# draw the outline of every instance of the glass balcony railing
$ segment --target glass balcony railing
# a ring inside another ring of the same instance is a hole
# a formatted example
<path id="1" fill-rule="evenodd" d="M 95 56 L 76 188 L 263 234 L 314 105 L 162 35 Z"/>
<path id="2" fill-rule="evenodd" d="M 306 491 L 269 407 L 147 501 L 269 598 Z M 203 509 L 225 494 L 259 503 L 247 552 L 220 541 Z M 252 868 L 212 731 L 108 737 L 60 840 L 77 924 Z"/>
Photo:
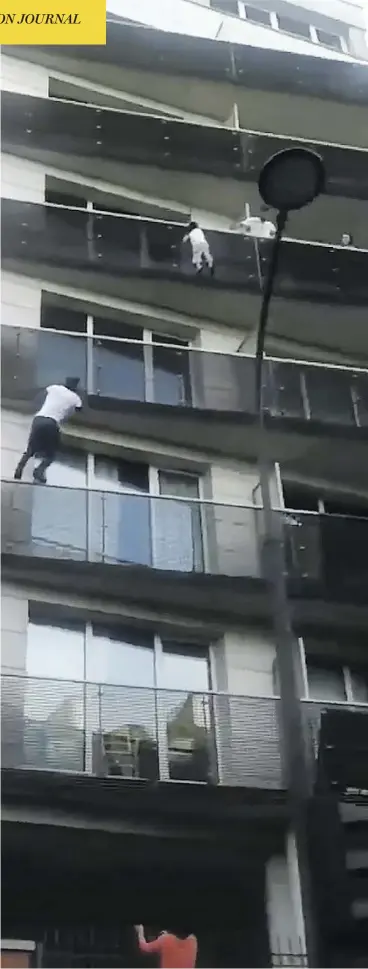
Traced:
<path id="1" fill-rule="evenodd" d="M 259 509 L 165 496 L 154 496 L 141 492 L 113 492 L 71 487 L 43 486 L 25 482 L 4 481 L 2 488 L 2 550 L 9 553 L 51 559 L 149 567 L 158 570 L 181 573 L 203 573 L 236 577 L 260 577 L 260 564 L 255 521 Z"/>
<path id="2" fill-rule="evenodd" d="M 102 491 L 81 487 L 47 486 L 10 480 L 2 482 L 2 553 L 37 558 L 118 565 L 142 566 L 166 572 L 260 579 L 264 574 L 264 519 L 261 507 L 229 505 L 206 501 L 129 491 Z M 368 518 L 363 518 L 275 509 L 273 515 L 274 538 L 284 545 L 286 575 L 292 595 L 316 595 L 329 600 L 342 598 L 348 601 L 364 599 L 368 582 Z"/>
<path id="3" fill-rule="evenodd" d="M 12 91 L 3 91 L 2 98 L 1 132 L 4 151 L 14 151 L 14 148 L 32 150 L 32 157 L 42 159 L 44 152 L 81 156 L 97 160 L 101 159 L 141 165 L 151 165 L 175 171 L 202 173 L 244 181 L 257 181 L 262 165 L 277 151 L 300 143 L 296 139 L 208 124 L 204 125 L 150 114 L 119 111 L 65 99 L 36 97 Z M 322 154 L 326 169 L 326 192 L 331 195 L 367 199 L 368 189 L 364 151 L 349 149 L 348 160 L 346 149 L 333 145 L 308 142 L 308 146 Z"/>
<path id="4" fill-rule="evenodd" d="M 281 756 L 278 699 L 150 688 L 37 678 L 20 675 L 2 675 L 1 734 L 2 767 L 65 771 L 133 779 L 180 781 L 278 789 L 283 787 Z"/>
<path id="5" fill-rule="evenodd" d="M 31 330 L 25 327 L 3 326 L 1 331 L 2 399 L 8 403 L 33 404 L 38 392 L 49 384 L 63 382 L 73 359 L 73 372 L 79 375 L 83 391 L 94 400 L 93 406 L 118 410 L 126 401 L 184 408 L 195 412 L 210 411 L 255 416 L 255 358 L 239 354 L 223 354 L 157 342 L 147 343 L 140 340 L 85 335 L 46 329 Z M 368 370 L 343 368 L 268 358 L 264 365 L 264 407 L 269 419 L 282 419 L 291 426 L 319 427 L 364 428 L 368 427 Z"/>
<path id="6" fill-rule="evenodd" d="M 272 241 L 251 239 L 237 232 L 207 230 L 206 235 L 215 262 L 215 274 L 213 278 L 206 270 L 198 276 L 193 265 L 190 245 L 182 243 L 186 225 L 57 205 L 2 199 L 1 213 L 2 235 L 2 258 L 5 268 L 16 265 L 47 266 L 51 274 L 65 271 L 108 276 L 116 288 L 116 277 L 120 281 L 127 277 L 191 283 L 197 287 L 246 292 L 261 297 L 272 248 Z M 281 247 L 275 290 L 276 296 L 320 304 L 365 306 L 368 298 L 367 251 L 353 248 L 309 243 L 285 239 Z"/>
<path id="7" fill-rule="evenodd" d="M 342 791 L 351 789 L 368 790 L 368 702 L 339 702 L 307 699 L 302 701 L 306 734 L 309 752 L 312 775 L 316 783 L 322 783 L 324 790 L 327 786 Z"/>

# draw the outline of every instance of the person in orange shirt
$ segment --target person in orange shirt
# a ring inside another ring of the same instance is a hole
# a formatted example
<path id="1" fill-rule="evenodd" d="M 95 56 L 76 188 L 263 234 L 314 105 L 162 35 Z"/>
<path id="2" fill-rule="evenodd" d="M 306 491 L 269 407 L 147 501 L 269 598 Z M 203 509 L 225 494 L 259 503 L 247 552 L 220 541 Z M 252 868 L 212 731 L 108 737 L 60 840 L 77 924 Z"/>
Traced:
<path id="1" fill-rule="evenodd" d="M 149 953 L 157 953 L 160 957 L 160 965 L 161 969 L 194 969 L 196 963 L 198 943 L 197 938 L 193 935 L 188 935 L 178 931 L 172 932 L 164 931 L 154 940 L 148 943 L 145 939 L 144 930 L 142 925 L 137 925 L 136 929 L 139 947 L 142 952 Z"/>

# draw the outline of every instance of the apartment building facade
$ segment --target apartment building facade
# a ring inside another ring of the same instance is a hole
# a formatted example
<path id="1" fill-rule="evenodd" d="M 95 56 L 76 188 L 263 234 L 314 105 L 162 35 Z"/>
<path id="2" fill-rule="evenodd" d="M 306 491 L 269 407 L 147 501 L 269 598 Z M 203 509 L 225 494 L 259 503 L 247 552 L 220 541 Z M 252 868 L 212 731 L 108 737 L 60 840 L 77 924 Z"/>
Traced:
<path id="1" fill-rule="evenodd" d="M 258 215 L 257 177 L 262 163 L 278 148 L 309 137 L 325 158 L 327 191 L 310 209 L 291 217 L 282 251 L 271 316 L 264 390 L 267 447 L 274 466 L 271 485 L 275 524 L 285 548 L 286 576 L 310 771 L 307 835 L 313 886 L 313 919 L 324 966 L 346 957 L 356 966 L 365 954 L 365 766 L 356 734 L 364 738 L 368 693 L 366 582 L 367 479 L 366 188 L 364 113 L 368 90 L 365 68 L 351 65 L 325 61 L 311 74 L 309 59 L 149 30 L 116 22 L 109 23 L 107 48 L 13 49 L 2 56 L 2 643 L 2 739 L 4 936 L 32 940 L 39 965 L 139 965 L 132 925 L 142 921 L 153 929 L 182 921 L 198 934 L 202 965 L 312 965 L 286 774 L 271 595 L 263 573 L 264 524 L 257 463 L 260 444 L 254 385 L 255 336 L 270 246 L 245 237 L 235 228 L 245 209 Z M 47 487 L 34 484 L 31 466 L 20 483 L 12 479 L 35 409 L 45 387 L 71 374 L 80 376 L 84 409 L 64 430 L 62 452 L 49 470 Z M 203 225 L 215 259 L 216 276 L 196 275 L 183 236 L 190 217 Z M 350 742 L 348 773 L 334 731 L 340 721 Z M 354 246 L 339 245 L 345 231 L 353 235 Z M 325 751 L 337 750 L 332 766 Z"/>

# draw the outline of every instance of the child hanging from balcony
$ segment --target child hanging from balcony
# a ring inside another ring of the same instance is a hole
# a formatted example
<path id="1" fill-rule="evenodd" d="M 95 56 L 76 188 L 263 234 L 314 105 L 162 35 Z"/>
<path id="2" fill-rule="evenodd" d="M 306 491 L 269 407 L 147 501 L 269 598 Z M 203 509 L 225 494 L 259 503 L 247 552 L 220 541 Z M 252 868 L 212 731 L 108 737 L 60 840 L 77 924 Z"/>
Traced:
<path id="1" fill-rule="evenodd" d="M 210 250 L 209 244 L 203 231 L 195 221 L 191 221 L 188 227 L 188 230 L 183 239 L 184 243 L 188 241 L 190 242 L 192 250 L 192 261 L 198 275 L 203 270 L 204 262 L 206 263 L 209 268 L 212 276 L 214 273 L 214 260 Z"/>
<path id="2" fill-rule="evenodd" d="M 60 436 L 60 425 L 82 408 L 82 402 L 76 391 L 79 384 L 79 378 L 67 377 L 64 385 L 60 384 L 50 385 L 46 390 L 46 397 L 42 406 L 35 416 L 32 423 L 27 447 L 18 464 L 14 474 L 15 480 L 21 480 L 23 472 L 30 458 L 36 456 L 41 458 L 40 464 L 33 471 L 34 480 L 43 483 L 47 483 L 45 472 L 54 460 L 58 449 Z"/>
<path id="3" fill-rule="evenodd" d="M 159 954 L 159 964 L 162 969 L 194 969 L 196 963 L 198 943 L 195 935 L 188 935 L 182 931 L 176 930 L 172 932 L 164 930 L 158 937 L 158 938 L 150 942 L 146 942 L 143 927 L 142 925 L 135 926 L 138 938 L 138 942 L 140 950 L 148 954 Z"/>

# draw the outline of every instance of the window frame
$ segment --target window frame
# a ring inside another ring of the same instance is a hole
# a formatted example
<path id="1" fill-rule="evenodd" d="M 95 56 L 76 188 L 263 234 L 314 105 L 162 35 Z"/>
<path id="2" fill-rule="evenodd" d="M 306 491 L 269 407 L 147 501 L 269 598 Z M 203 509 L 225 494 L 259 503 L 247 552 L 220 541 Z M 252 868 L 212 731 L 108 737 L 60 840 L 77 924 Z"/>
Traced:
<path id="1" fill-rule="evenodd" d="M 288 30 L 280 26 L 279 17 L 281 16 L 276 12 L 272 18 L 274 27 L 277 31 L 286 36 L 290 36 L 294 38 L 304 42 L 309 43 L 313 42 L 312 37 L 312 24 L 307 24 L 309 36 L 307 37 L 291 30 Z M 291 20 L 295 20 L 295 23 L 305 23 L 297 20 L 297 18 L 290 17 Z"/>
<path id="2" fill-rule="evenodd" d="M 253 19 L 247 15 L 247 7 L 251 7 L 256 10 L 257 8 L 254 3 L 248 3 L 247 0 L 239 0 L 239 15 L 245 22 L 250 23 L 255 26 L 262 27 L 266 29 L 273 29 L 272 14 L 271 12 L 263 8 L 260 8 L 263 12 L 269 16 L 269 23 L 265 24 L 259 21 Z"/>
<path id="3" fill-rule="evenodd" d="M 302 699 L 314 703 L 332 705 L 347 706 L 351 705 L 368 707 L 368 701 L 358 701 L 354 699 L 352 675 L 353 669 L 353 665 L 338 659 L 334 662 L 334 657 L 330 666 L 336 666 L 336 670 L 342 672 L 345 693 L 346 695 L 344 700 L 317 699 L 311 696 L 309 690 L 308 667 L 308 659 L 305 647 L 304 639 L 301 635 L 298 639 L 300 652 L 300 656 L 302 679 Z M 323 668 L 323 654 L 321 657 L 321 665 Z M 368 675 L 368 663 L 367 665 L 367 677 Z"/>

